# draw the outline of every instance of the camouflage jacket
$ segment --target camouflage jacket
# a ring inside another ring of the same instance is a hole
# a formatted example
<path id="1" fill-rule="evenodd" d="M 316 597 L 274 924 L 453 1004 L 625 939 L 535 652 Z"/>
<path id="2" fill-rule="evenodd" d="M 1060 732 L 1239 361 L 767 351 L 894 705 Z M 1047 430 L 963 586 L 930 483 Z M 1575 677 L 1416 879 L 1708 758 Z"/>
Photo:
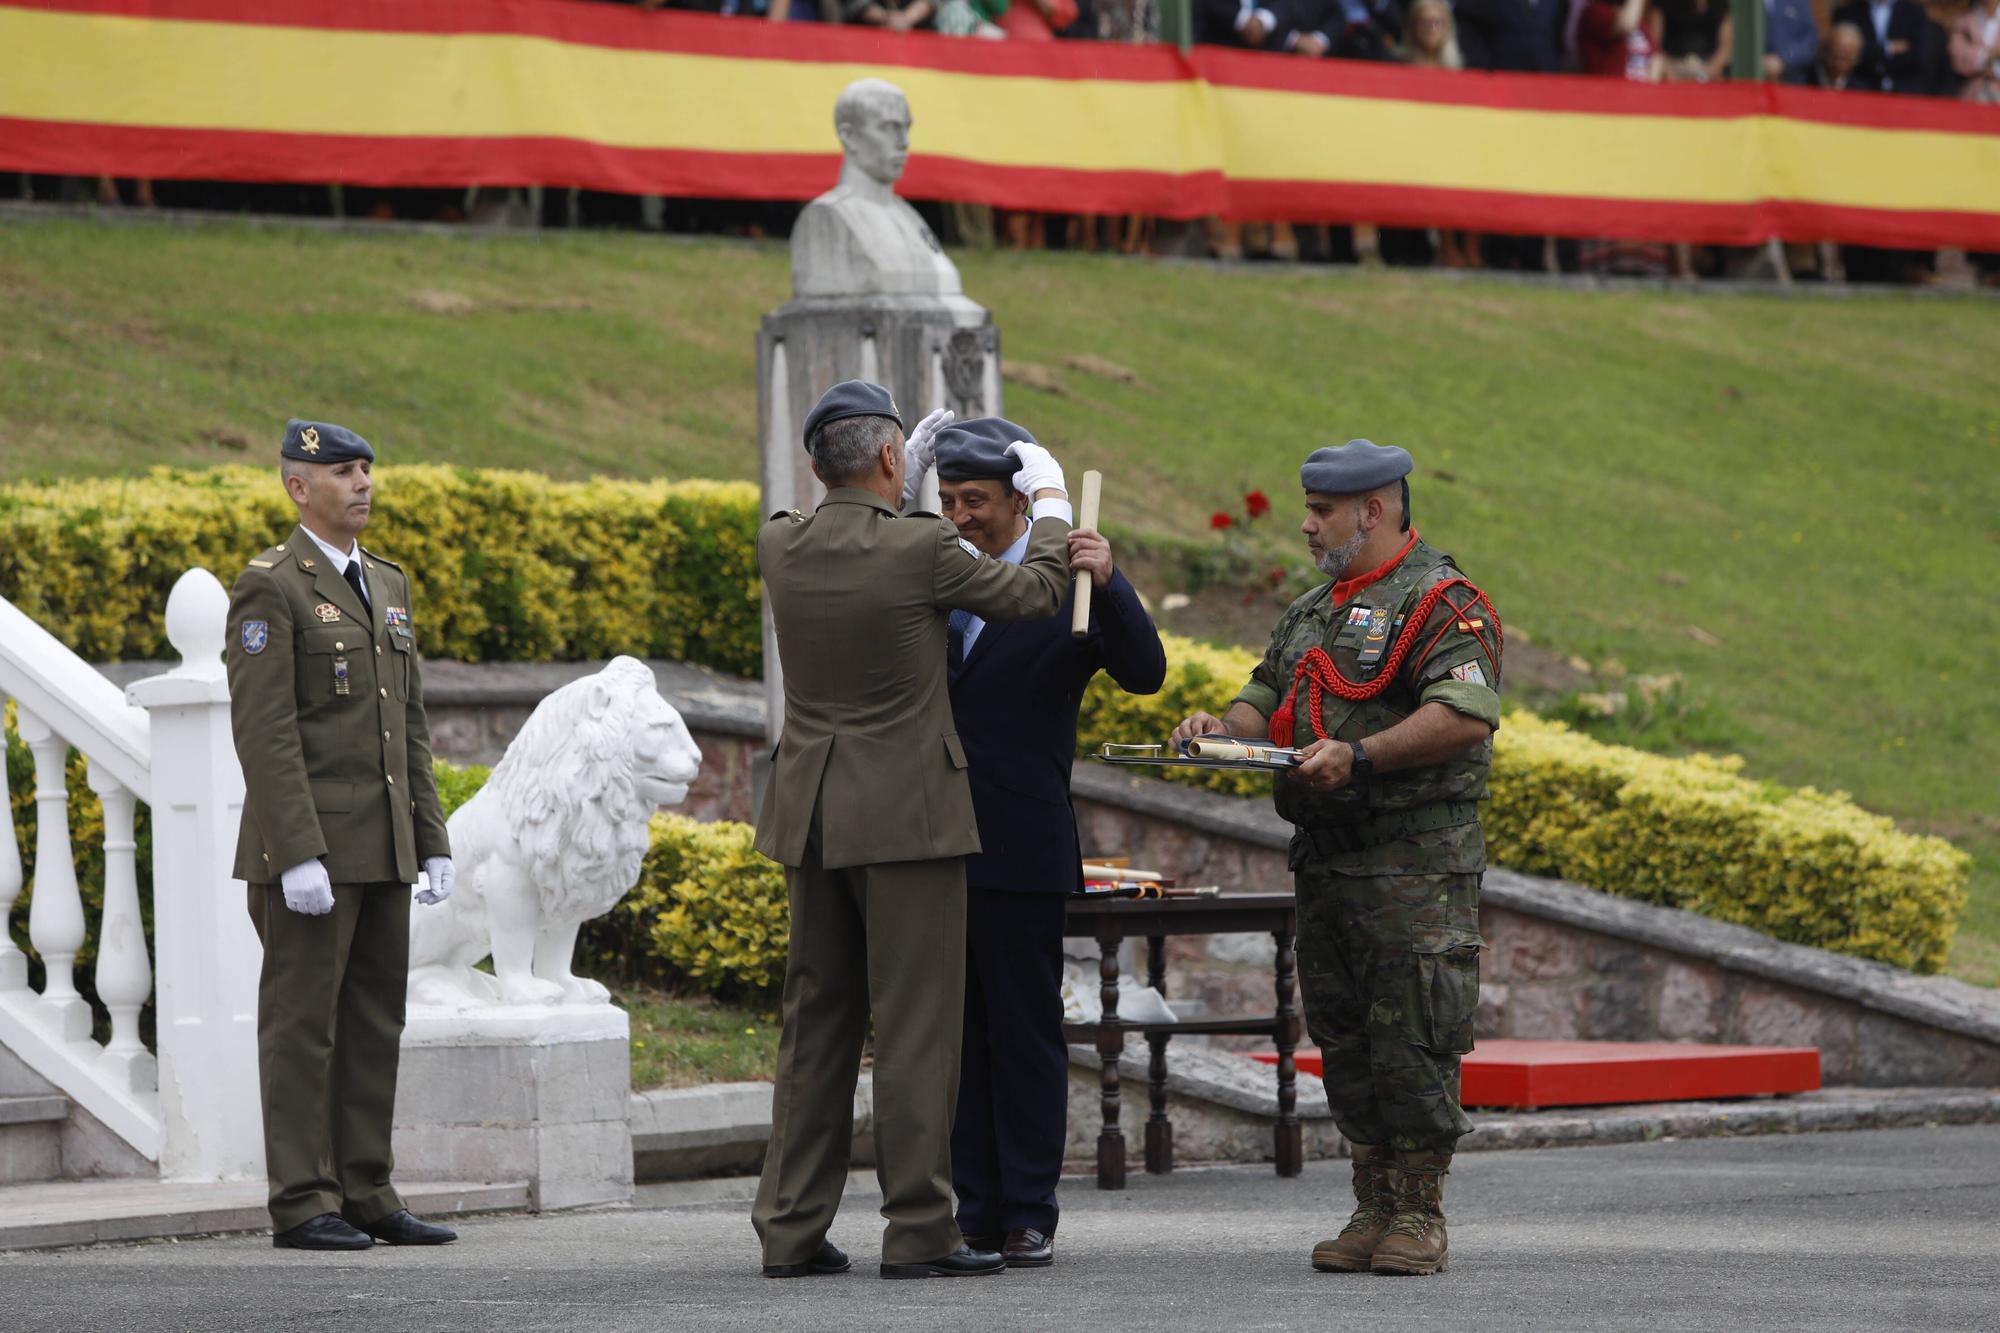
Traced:
<path id="1" fill-rule="evenodd" d="M 1486 799 L 1491 739 L 1444 763 L 1390 773 L 1331 792 L 1319 792 L 1282 778 L 1275 783 L 1276 810 L 1302 831 L 1294 854 L 1353 873 L 1460 873 L 1485 868 L 1475 803 Z M 1237 699 L 1269 718 L 1295 689 L 1294 668 L 1310 649 L 1323 646 L 1346 679 L 1367 683 L 1384 667 L 1417 604 L 1436 583 L 1463 576 L 1449 556 L 1418 540 L 1388 572 L 1338 603 L 1332 596 L 1336 584 L 1323 585 L 1292 603 L 1274 629 L 1268 650 Z M 1324 734 L 1342 740 L 1365 739 L 1398 723 L 1426 703 L 1437 702 L 1498 727 L 1500 680 L 1494 627 L 1462 620 L 1447 606 L 1435 607 L 1390 686 L 1370 701 L 1351 702 L 1326 691 L 1323 697 Z M 1294 745 L 1305 746 L 1321 736 L 1311 720 L 1305 685 L 1296 684 Z"/>

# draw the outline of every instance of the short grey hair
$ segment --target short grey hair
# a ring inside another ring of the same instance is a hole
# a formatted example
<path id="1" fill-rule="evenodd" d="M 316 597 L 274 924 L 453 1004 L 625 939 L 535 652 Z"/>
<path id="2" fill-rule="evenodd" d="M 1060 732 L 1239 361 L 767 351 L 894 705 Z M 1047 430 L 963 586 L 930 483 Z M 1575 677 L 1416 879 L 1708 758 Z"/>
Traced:
<path id="1" fill-rule="evenodd" d="M 896 443 L 901 431 L 900 425 L 892 419 L 879 416 L 853 416 L 833 421 L 822 427 L 813 442 L 812 457 L 822 481 L 831 486 L 847 483 L 865 475 L 873 465 L 882 447 Z"/>

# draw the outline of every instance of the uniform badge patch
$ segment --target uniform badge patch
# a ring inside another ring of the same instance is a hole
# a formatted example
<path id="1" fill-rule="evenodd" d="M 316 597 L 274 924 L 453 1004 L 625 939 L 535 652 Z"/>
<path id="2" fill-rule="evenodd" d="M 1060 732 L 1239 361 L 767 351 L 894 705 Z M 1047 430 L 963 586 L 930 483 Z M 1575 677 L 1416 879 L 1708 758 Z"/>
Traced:
<path id="1" fill-rule="evenodd" d="M 330 623 L 340 620 L 342 615 L 341 609 L 331 603 L 321 603 L 314 608 L 314 613 L 321 622 Z"/>
<path id="2" fill-rule="evenodd" d="M 268 644 L 269 630 L 268 622 L 263 620 L 245 620 L 241 627 L 241 644 L 246 654 L 255 655 L 262 652 Z"/>
<path id="3" fill-rule="evenodd" d="M 983 554 L 976 547 L 967 540 L 962 537 L 957 539 L 959 545 L 970 555 L 976 558 Z"/>
<path id="4" fill-rule="evenodd" d="M 311 454 L 316 454 L 319 450 L 319 435 L 316 427 L 307 426 L 301 434 L 302 449 Z"/>
<path id="5" fill-rule="evenodd" d="M 1370 608 L 1358 605 L 1351 608 L 1347 620 L 1348 625 L 1358 625 L 1367 623 L 1370 617 Z"/>
<path id="6" fill-rule="evenodd" d="M 408 624 L 409 616 L 406 608 L 396 607 L 384 607 L 385 624 L 391 627 L 400 627 Z"/>
<path id="7" fill-rule="evenodd" d="M 1487 682 L 1479 663 L 1475 662 L 1465 663 L 1451 669 L 1451 677 L 1462 682 L 1484 686 Z"/>

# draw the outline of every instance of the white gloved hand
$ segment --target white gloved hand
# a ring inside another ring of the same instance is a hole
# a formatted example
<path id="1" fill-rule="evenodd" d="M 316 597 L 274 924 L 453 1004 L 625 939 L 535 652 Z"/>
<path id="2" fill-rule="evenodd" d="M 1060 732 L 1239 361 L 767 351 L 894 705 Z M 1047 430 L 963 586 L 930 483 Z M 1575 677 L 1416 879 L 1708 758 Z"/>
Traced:
<path id="1" fill-rule="evenodd" d="M 1024 441 L 1017 441 L 1010 444 L 1007 451 L 1019 460 L 1020 466 L 1012 481 L 1014 490 L 1033 499 L 1042 489 L 1054 489 L 1067 498 L 1067 491 L 1062 469 L 1049 451 L 1039 445 Z"/>
<path id="2" fill-rule="evenodd" d="M 330 877 L 323 863 L 315 858 L 294 866 L 282 872 L 281 881 L 286 906 L 292 911 L 315 916 L 329 914 L 334 906 Z"/>
<path id="3" fill-rule="evenodd" d="M 415 901 L 425 905 L 434 905 L 443 902 L 450 897 L 455 876 L 455 867 L 451 857 L 431 857 L 424 861 L 424 872 L 428 879 L 428 886 L 415 894 Z"/>
<path id="4" fill-rule="evenodd" d="M 906 441 L 905 450 L 905 478 L 902 496 L 902 508 L 907 509 L 917 501 L 925 477 L 935 464 L 935 435 L 956 418 L 953 411 L 941 408 L 925 416 L 916 426 Z"/>

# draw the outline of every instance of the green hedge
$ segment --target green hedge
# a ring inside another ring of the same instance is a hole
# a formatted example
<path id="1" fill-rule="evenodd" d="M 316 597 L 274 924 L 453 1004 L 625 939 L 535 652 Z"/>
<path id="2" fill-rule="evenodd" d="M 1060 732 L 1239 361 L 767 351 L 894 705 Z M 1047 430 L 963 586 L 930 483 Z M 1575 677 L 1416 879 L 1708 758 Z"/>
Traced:
<path id="1" fill-rule="evenodd" d="M 530 473 L 410 465 L 378 469 L 375 514 L 364 540 L 371 548 L 403 565 L 417 589 L 420 643 L 426 655 L 464 661 L 598 659 L 622 653 L 698 663 L 741 675 L 756 674 L 762 656 L 754 550 L 757 491 L 748 483 L 629 481 L 558 482 Z M 251 557 L 283 538 L 296 518 L 273 469 L 235 467 L 201 471 L 154 470 L 143 477 L 0 487 L 0 592 L 90 661 L 168 658 L 162 613 L 173 582 L 190 566 L 205 566 L 229 585 Z"/>

